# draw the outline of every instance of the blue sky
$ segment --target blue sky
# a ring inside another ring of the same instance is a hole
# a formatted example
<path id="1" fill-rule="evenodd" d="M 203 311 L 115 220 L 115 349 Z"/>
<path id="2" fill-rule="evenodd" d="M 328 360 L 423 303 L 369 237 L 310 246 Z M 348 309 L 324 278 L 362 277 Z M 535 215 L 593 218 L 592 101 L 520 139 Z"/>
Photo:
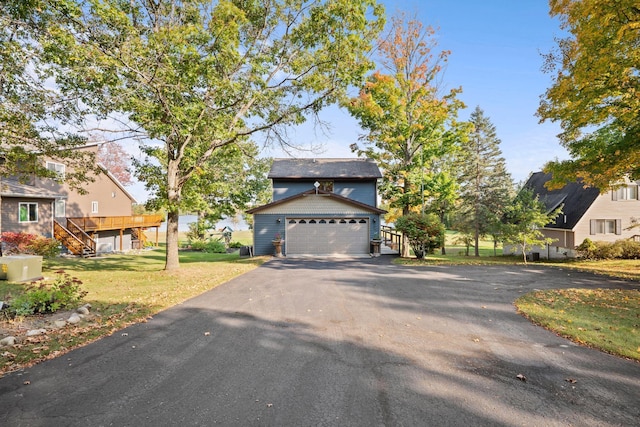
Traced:
<path id="1" fill-rule="evenodd" d="M 501 142 L 500 146 L 509 171 L 516 182 L 525 181 L 531 172 L 538 171 L 548 160 L 568 158 L 565 149 L 560 146 L 556 137 L 560 130 L 557 124 L 549 123 L 539 124 L 535 114 L 540 97 L 551 84 L 550 76 L 541 71 L 543 59 L 541 54 L 549 52 L 555 45 L 554 38 L 562 35 L 558 20 L 549 17 L 547 0 L 382 0 L 390 17 L 400 11 L 410 16 L 415 16 L 424 24 L 439 28 L 437 35 L 440 50 L 451 50 L 443 81 L 447 88 L 462 87 L 460 98 L 468 107 L 460 113 L 460 119 L 466 119 L 475 106 L 480 106 L 495 126 Z M 293 142 L 307 146 L 323 145 L 322 152 L 314 154 L 306 152 L 295 153 L 297 157 L 355 157 L 348 147 L 364 132 L 347 112 L 334 107 L 322 112 L 321 118 L 331 126 L 325 132 L 306 125 L 292 130 L 289 135 Z M 143 202 L 147 197 L 141 184 L 128 188 L 138 201 Z M 275 157 L 288 157 L 283 151 L 264 149 L 261 155 Z"/>
<path id="2" fill-rule="evenodd" d="M 389 16 L 401 11 L 410 16 L 415 15 L 424 24 L 439 28 L 437 35 L 440 50 L 451 50 L 449 62 L 444 75 L 444 83 L 449 88 L 461 86 L 463 91 L 459 98 L 468 106 L 459 116 L 465 120 L 478 104 L 495 126 L 509 171 L 516 182 L 526 180 L 531 172 L 539 171 L 546 162 L 555 158 L 567 158 L 566 151 L 559 144 L 556 137 L 560 130 L 557 124 L 549 123 L 539 124 L 535 114 L 540 97 L 551 84 L 550 76 L 541 71 L 543 60 L 541 54 L 549 52 L 555 45 L 554 38 L 562 35 L 557 19 L 552 19 L 548 13 L 548 3 L 544 0 L 407 0 L 401 1 L 383 0 Z M 363 132 L 355 121 L 345 112 L 332 108 L 325 111 L 321 117 L 333 126 L 328 133 L 314 132 L 305 126 L 290 135 L 298 142 L 324 145 L 324 152 L 316 157 L 354 157 L 348 148 Z M 282 152 L 265 150 L 266 155 L 286 157 Z M 313 155 L 301 153 L 299 157 L 308 157 Z"/>

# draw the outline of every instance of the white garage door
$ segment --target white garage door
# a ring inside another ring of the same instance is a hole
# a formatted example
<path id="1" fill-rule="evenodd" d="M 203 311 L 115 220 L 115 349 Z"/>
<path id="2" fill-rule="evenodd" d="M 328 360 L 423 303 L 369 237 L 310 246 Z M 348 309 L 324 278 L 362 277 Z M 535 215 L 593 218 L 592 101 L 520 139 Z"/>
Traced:
<path id="1" fill-rule="evenodd" d="M 286 243 L 286 255 L 356 255 L 369 253 L 369 223 L 367 218 L 288 218 L 287 222 Z"/>

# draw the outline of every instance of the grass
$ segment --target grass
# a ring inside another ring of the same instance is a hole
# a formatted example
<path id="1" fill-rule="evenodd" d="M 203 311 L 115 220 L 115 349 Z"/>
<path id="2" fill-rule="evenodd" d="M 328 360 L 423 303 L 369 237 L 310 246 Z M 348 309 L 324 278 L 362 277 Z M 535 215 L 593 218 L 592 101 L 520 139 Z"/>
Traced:
<path id="1" fill-rule="evenodd" d="M 609 353 L 640 361 L 640 290 L 584 289 L 564 289 L 532 292 L 521 297 L 515 303 L 519 312 L 532 321 L 578 343 L 599 349 Z"/>
<path id="2" fill-rule="evenodd" d="M 165 251 L 163 247 L 136 255 L 111 255 L 92 259 L 70 258 L 59 258 L 43 261 L 43 275 L 50 276 L 53 271 L 62 269 L 83 282 L 82 289 L 88 292 L 84 300 L 92 305 L 91 311 L 97 316 L 91 321 L 77 326 L 69 326 L 57 331 L 51 331 L 41 336 L 26 338 L 15 347 L 0 353 L 0 374 L 30 365 L 41 360 L 57 356 L 71 349 L 112 333 L 132 323 L 143 321 L 154 314 L 213 288 L 231 279 L 255 268 L 268 258 L 262 257 L 240 259 L 238 254 L 213 254 L 185 251 L 180 252 L 181 268 L 174 272 L 164 272 Z M 22 291 L 24 285 L 0 281 L 0 300 L 6 300 L 8 295 L 15 295 Z M 11 322 L 25 323 L 26 319 L 17 318 Z"/>
<path id="3" fill-rule="evenodd" d="M 533 322 L 573 341 L 585 345 L 616 355 L 640 361 L 640 290 L 602 289 L 560 289 L 534 292 L 525 295 L 518 299 L 515 304 L 521 314 Z M 465 256 L 465 248 L 455 244 L 456 233 L 447 232 L 446 249 L 447 255 L 431 254 L 421 261 L 414 258 L 397 258 L 395 263 L 407 265 L 475 265 L 496 264 L 520 266 L 525 265 L 521 256 L 493 256 L 493 243 L 489 241 L 480 241 L 480 257 Z M 640 281 L 640 260 L 600 260 L 596 261 L 568 259 L 566 260 L 542 260 L 532 264 L 586 271 L 611 277 Z"/>

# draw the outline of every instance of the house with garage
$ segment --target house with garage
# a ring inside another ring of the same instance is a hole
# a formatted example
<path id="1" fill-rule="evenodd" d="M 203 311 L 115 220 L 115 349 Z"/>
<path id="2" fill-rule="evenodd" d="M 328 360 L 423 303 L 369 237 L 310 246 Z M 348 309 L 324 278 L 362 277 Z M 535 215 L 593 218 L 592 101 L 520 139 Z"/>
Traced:
<path id="1" fill-rule="evenodd" d="M 67 169 L 66 164 L 50 159 L 42 159 L 47 168 L 59 174 L 59 179 L 33 177 L 22 183 L 15 178 L 3 178 L 0 182 L 0 197 L 1 231 L 22 232 L 37 234 L 47 237 L 54 237 L 62 243 L 70 253 L 89 256 L 104 252 L 121 251 L 143 247 L 147 239 L 144 231 L 150 228 L 158 229 L 164 219 L 158 215 L 133 215 L 133 205 L 135 200 L 109 171 L 99 165 L 98 173 L 92 175 L 93 181 L 84 184 L 84 194 L 73 189 L 64 180 Z M 97 143 L 76 149 L 96 152 L 98 148 Z"/>
<path id="2" fill-rule="evenodd" d="M 537 257 L 550 259 L 572 257 L 576 256 L 575 248 L 587 238 L 593 241 L 613 242 L 617 240 L 626 239 L 640 240 L 640 228 L 635 225 L 640 216 L 639 183 L 627 180 L 602 193 L 597 188 L 585 186 L 582 182 L 572 182 L 559 189 L 549 190 L 544 186 L 551 178 L 550 174 L 538 172 L 532 174 L 524 186 L 532 189 L 546 207 L 549 213 L 562 205 L 562 213 L 552 222 L 541 229 L 545 237 L 552 238 L 554 242 L 544 247 L 533 247 L 530 252 L 535 254 L 533 258 Z M 518 248 L 506 247 L 503 253 L 518 252 Z"/>
<path id="3" fill-rule="evenodd" d="M 271 203 L 248 210 L 253 215 L 254 243 L 254 255 L 274 254 L 274 239 L 282 239 L 282 253 L 286 256 L 325 256 L 329 255 L 356 256 L 371 254 L 371 239 L 379 237 L 381 218 L 387 212 L 377 207 L 377 184 L 382 175 L 376 163 L 370 159 L 355 159 L 323 158 L 319 159 L 274 159 L 268 178 L 272 181 L 274 199 Z"/>

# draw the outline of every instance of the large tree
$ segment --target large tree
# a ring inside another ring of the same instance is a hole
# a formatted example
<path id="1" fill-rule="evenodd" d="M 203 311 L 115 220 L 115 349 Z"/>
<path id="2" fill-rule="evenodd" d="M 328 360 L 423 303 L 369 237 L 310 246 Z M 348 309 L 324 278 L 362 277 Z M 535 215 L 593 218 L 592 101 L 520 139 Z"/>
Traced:
<path id="1" fill-rule="evenodd" d="M 101 116 L 114 115 L 128 136 L 144 140 L 149 166 L 138 170 L 154 171 L 154 175 L 138 174 L 156 189 L 155 200 L 162 200 L 168 212 L 166 270 L 178 268 L 178 217 L 186 199 L 192 200 L 201 189 L 190 182 L 217 162 L 209 163 L 217 151 L 229 145 L 248 143 L 249 138 L 263 132 L 268 141 L 286 142 L 283 127 L 301 123 L 327 105 L 341 99 L 350 85 L 359 85 L 371 65 L 367 55 L 383 24 L 383 9 L 372 0 L 181 0 L 68 0 L 54 3 L 58 25 L 48 27 L 49 33 L 56 36 L 56 43 L 46 46 L 49 56 L 66 73 L 56 81 L 65 93 L 75 94 L 87 109 Z"/>
<path id="2" fill-rule="evenodd" d="M 380 42 L 381 69 L 371 75 L 358 96 L 350 101 L 347 107 L 367 133 L 363 136 L 364 146 L 353 145 L 352 149 L 377 161 L 384 171 L 380 192 L 382 197 L 390 202 L 390 206 L 400 208 L 403 215 L 409 214 L 413 208 L 422 206 L 428 181 L 438 181 L 441 172 L 434 167 L 434 162 L 452 151 L 457 141 L 457 112 L 464 105 L 456 98 L 461 89 L 453 89 L 443 94 L 440 83 L 442 68 L 450 52 L 438 50 L 433 27 L 425 27 L 417 20 L 405 20 L 403 16 L 392 19 L 390 34 Z M 408 252 L 408 244 L 404 246 Z"/>
<path id="3" fill-rule="evenodd" d="M 473 125 L 465 149 L 461 151 L 459 156 L 460 206 L 457 223 L 461 230 L 473 236 L 476 257 L 479 256 L 479 238 L 489 233 L 500 221 L 505 209 L 513 196 L 513 183 L 500 149 L 500 143 L 494 126 L 478 105 L 470 116 L 469 122 Z"/>
<path id="4" fill-rule="evenodd" d="M 626 176 L 640 180 L 640 49 L 640 5 L 637 0 L 550 0 L 550 14 L 560 18 L 562 28 L 569 33 L 568 37 L 558 40 L 558 48 L 546 56 L 545 70 L 554 76 L 553 85 L 547 90 L 539 107 L 538 114 L 541 119 L 559 122 L 562 128 L 560 139 L 571 155 L 571 160 L 550 162 L 545 169 L 553 174 L 553 184 L 561 186 L 566 182 L 581 178 L 584 182 L 604 190 Z"/>
<path id="5" fill-rule="evenodd" d="M 83 183 L 90 179 L 91 172 L 95 171 L 93 155 L 86 151 L 73 149 L 85 144 L 87 139 L 77 135 L 74 127 L 82 117 L 79 111 L 77 100 L 65 96 L 50 85 L 49 77 L 55 76 L 55 70 L 51 68 L 46 60 L 43 46 L 52 41 L 46 30 L 54 18 L 41 1 L 7 0 L 0 3 L 0 158 L 0 177 L 15 176 L 27 179 L 35 175 L 53 178 L 59 177 L 56 171 L 48 170 L 43 158 L 59 161 L 67 165 L 66 181 L 73 187 L 81 191 Z"/>

